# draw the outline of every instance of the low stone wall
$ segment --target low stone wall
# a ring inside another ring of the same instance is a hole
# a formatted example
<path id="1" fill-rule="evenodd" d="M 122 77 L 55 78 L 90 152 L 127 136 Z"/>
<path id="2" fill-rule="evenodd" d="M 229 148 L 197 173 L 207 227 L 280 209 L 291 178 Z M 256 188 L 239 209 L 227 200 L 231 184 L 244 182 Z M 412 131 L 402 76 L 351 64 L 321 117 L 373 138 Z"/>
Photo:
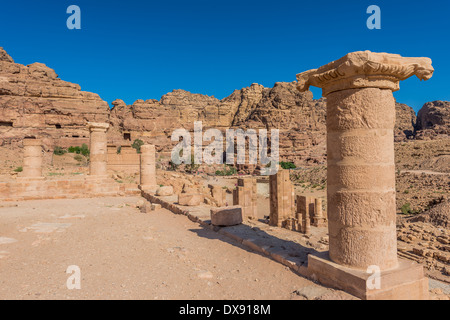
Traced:
<path id="1" fill-rule="evenodd" d="M 120 184 L 111 179 L 107 178 L 87 176 L 88 177 L 78 177 L 62 180 L 57 179 L 35 178 L 20 178 L 15 181 L 7 182 L 0 182 L 0 201 L 13 201 L 30 200 L 53 199 L 78 198 L 84 198 L 108 196 L 120 196 L 138 194 L 141 192 L 134 185 Z"/>
<path id="2" fill-rule="evenodd" d="M 107 159 L 107 168 L 109 172 L 113 171 L 124 172 L 128 174 L 139 174 L 140 170 L 140 154 L 137 153 L 136 150 L 128 146 L 121 146 L 121 152 L 117 153 L 118 147 L 114 146 L 108 146 Z"/>

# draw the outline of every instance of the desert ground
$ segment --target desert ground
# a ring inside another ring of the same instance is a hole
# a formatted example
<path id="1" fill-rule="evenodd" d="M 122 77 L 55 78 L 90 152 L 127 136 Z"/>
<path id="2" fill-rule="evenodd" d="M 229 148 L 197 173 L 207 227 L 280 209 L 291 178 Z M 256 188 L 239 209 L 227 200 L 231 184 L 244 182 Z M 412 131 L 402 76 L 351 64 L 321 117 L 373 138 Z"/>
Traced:
<path id="1" fill-rule="evenodd" d="M 150 214 L 143 214 L 135 207 L 141 197 L 30 201 L 0 205 L 0 299 L 225 299 L 355 299 L 351 295 L 321 286 L 294 273 L 286 267 L 244 247 L 222 235 L 202 227 L 186 218 L 161 209 Z M 69 290 L 65 284 L 69 276 L 66 271 L 70 265 L 79 265 L 81 272 L 81 290 Z"/>

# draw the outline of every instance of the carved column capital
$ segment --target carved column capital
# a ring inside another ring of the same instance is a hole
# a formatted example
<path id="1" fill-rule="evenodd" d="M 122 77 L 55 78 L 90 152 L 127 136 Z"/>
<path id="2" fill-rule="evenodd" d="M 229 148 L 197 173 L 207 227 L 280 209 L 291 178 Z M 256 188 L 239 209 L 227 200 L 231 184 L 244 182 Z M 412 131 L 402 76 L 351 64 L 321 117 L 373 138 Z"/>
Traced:
<path id="1" fill-rule="evenodd" d="M 310 70 L 297 75 L 298 85 L 298 90 L 302 92 L 308 90 L 310 86 L 315 86 L 323 89 L 323 97 L 332 92 L 349 89 L 366 88 L 374 88 L 389 89 L 393 91 L 399 90 L 399 82 L 415 75 L 421 80 L 427 80 L 432 77 L 434 70 L 431 64 L 433 62 L 428 58 L 417 58 L 403 57 L 397 54 L 379 53 L 375 53 L 368 51 L 359 51 L 350 53 L 338 60 L 332 62 L 317 69 Z"/>

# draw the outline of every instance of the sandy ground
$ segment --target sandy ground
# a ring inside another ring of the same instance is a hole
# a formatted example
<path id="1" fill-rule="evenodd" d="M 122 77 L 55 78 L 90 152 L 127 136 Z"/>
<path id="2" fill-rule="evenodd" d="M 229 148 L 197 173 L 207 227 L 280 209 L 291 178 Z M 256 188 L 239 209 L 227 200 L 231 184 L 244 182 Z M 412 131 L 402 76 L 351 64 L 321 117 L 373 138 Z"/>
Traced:
<path id="1" fill-rule="evenodd" d="M 183 216 L 177 216 L 163 209 L 149 214 L 142 214 L 133 205 L 142 198 L 136 197 L 122 198 L 109 198 L 31 201 L 14 203 L 0 203 L 0 299 L 248 299 L 352 299 L 350 295 L 320 286 L 294 273 L 282 265 L 251 251 L 215 232 L 205 229 Z M 77 265 L 81 271 L 81 289 L 68 290 L 66 282 L 71 275 L 65 272 L 70 265 Z"/>

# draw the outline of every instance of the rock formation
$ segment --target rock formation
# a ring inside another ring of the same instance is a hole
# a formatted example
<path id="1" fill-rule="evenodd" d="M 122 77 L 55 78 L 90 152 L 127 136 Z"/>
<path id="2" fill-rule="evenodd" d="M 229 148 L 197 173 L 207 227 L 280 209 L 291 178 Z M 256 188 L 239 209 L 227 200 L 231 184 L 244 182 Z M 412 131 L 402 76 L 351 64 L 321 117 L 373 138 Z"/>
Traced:
<path id="1" fill-rule="evenodd" d="M 172 132 L 179 127 L 193 131 L 194 121 L 202 121 L 204 130 L 211 128 L 224 130 L 228 128 L 257 129 L 280 129 L 280 159 L 298 164 L 324 164 L 326 160 L 325 126 L 326 118 L 325 110 L 326 98 L 314 100 L 311 91 L 302 93 L 297 91 L 295 82 L 289 83 L 278 82 L 271 89 L 257 84 L 235 91 L 229 96 L 221 100 L 201 94 L 195 94 L 182 90 L 175 90 L 165 95 L 159 100 L 138 100 L 130 105 L 119 99 L 114 101 L 112 110 L 97 94 L 81 91 L 80 86 L 59 79 L 55 71 L 40 63 L 36 63 L 26 66 L 17 63 L 0 47 L 0 145 L 6 144 L 21 145 L 22 138 L 29 137 L 41 138 L 47 149 L 57 146 L 67 147 L 88 142 L 89 133 L 86 126 L 88 122 L 109 122 L 108 143 L 120 145 L 140 139 L 147 143 L 155 145 L 157 152 L 167 157 L 175 144 L 170 139 Z M 448 122 L 449 102 L 436 101 L 426 104 L 419 114 L 416 127 L 416 117 L 413 109 L 404 104 L 396 103 L 396 113 L 395 140 L 400 141 L 413 138 L 416 133 L 419 138 L 439 136 L 450 131 Z"/>
<path id="2" fill-rule="evenodd" d="M 419 139 L 424 139 L 428 138 L 432 139 L 439 138 L 447 138 L 450 134 L 450 102 L 446 101 L 434 101 L 426 103 L 418 113 L 417 125 L 416 128 L 419 133 L 417 137 Z"/>
<path id="3" fill-rule="evenodd" d="M 45 146 L 52 147 L 56 142 L 60 145 L 76 145 L 87 142 L 89 136 L 86 127 L 87 122 L 107 122 L 109 117 L 109 108 L 107 103 L 101 99 L 97 94 L 81 91 L 79 85 L 60 80 L 55 71 L 40 63 L 36 63 L 26 66 L 17 63 L 0 47 L 0 134 L 3 143 L 19 143 L 25 137 L 32 136 L 42 139 Z"/>

